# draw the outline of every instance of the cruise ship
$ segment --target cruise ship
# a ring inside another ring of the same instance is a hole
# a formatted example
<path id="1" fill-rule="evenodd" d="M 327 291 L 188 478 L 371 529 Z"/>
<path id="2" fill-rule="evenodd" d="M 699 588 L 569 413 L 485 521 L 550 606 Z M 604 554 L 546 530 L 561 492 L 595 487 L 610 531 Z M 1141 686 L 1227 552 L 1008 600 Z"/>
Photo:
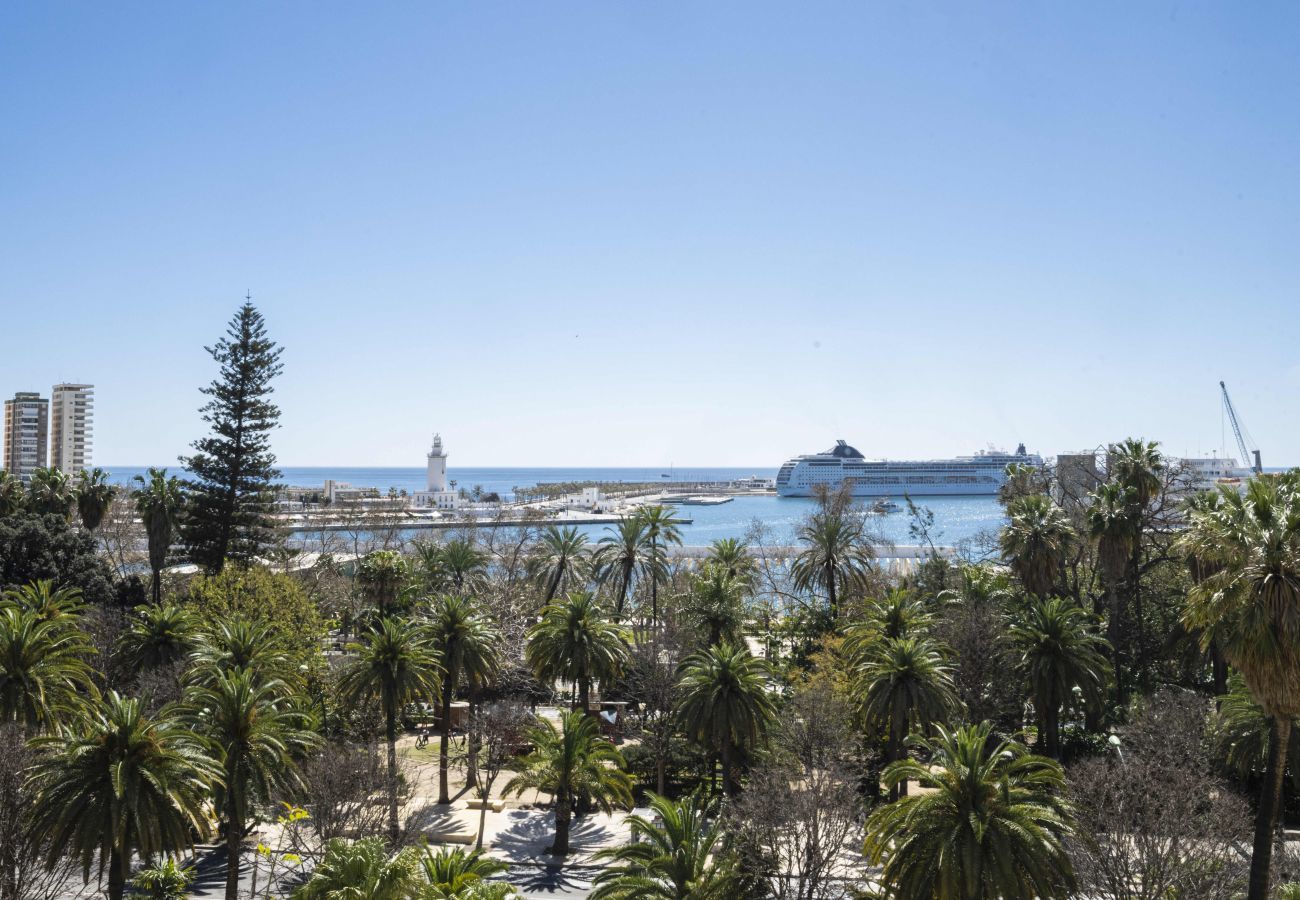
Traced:
<path id="1" fill-rule="evenodd" d="M 1006 467 L 1012 463 L 1043 466 L 1041 455 L 1028 453 L 1021 443 L 1014 453 L 992 450 L 950 459 L 904 461 L 866 459 L 862 453 L 842 440 L 838 440 L 835 447 L 823 452 L 795 457 L 781 466 L 775 481 L 778 496 L 811 497 L 819 486 L 835 490 L 845 483 L 851 484 L 853 496 L 870 497 L 887 496 L 982 495 L 996 494 L 1006 479 Z"/>

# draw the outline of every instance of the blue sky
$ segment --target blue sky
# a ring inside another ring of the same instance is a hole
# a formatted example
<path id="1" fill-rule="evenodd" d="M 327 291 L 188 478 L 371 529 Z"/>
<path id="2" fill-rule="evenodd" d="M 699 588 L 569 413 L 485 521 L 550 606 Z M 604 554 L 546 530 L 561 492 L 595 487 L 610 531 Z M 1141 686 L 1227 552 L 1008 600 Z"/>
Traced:
<path id="1" fill-rule="evenodd" d="M 97 384 L 97 463 L 170 463 L 200 431 L 198 389 L 214 372 L 204 352 L 249 289 L 285 349 L 276 450 L 285 465 L 420 465 L 433 429 L 444 433 L 455 465 L 770 465 L 845 437 L 871 456 L 948 455 L 1021 440 L 1048 455 L 1141 434 L 1184 454 L 1223 446 L 1217 382 L 1225 378 L 1269 465 L 1300 463 L 1299 184 L 1300 6 L 1284 4 L 517 3 L 7 4 L 0 6 L 0 154 L 0 394 L 81 379 Z"/>

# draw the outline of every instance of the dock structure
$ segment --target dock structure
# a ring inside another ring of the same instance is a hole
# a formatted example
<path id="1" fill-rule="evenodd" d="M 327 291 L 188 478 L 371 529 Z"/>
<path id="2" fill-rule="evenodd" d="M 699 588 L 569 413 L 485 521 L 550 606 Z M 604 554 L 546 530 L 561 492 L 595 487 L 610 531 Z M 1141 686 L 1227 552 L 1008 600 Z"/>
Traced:
<path id="1" fill-rule="evenodd" d="M 875 547 L 876 558 L 883 560 L 917 560 L 936 556 L 951 559 L 958 557 L 957 547 L 948 546 L 904 545 L 888 543 Z M 780 558 L 791 557 L 803 551 L 805 547 L 797 545 L 768 545 L 750 548 L 751 554 L 758 557 L 771 557 Z M 672 546 L 662 548 L 671 556 L 679 558 L 703 559 L 708 557 L 711 548 L 707 546 Z"/>

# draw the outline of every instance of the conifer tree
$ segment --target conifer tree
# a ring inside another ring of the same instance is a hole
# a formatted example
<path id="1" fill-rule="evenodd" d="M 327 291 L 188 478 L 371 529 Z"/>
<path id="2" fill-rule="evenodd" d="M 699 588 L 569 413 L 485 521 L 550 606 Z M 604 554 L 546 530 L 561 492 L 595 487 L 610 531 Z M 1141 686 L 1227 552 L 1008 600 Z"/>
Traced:
<path id="1" fill-rule="evenodd" d="M 275 537 L 269 516 L 272 501 L 271 486 L 279 476 L 270 447 L 270 432 L 278 425 L 279 409 L 269 398 L 273 390 L 271 382 L 282 370 L 281 349 L 267 337 L 263 316 L 247 301 L 231 320 L 225 336 L 215 346 L 206 348 L 220 367 L 220 374 L 203 392 L 209 399 L 200 411 L 212 432 L 192 445 L 196 453 L 180 461 L 191 474 L 191 502 L 182 535 L 190 559 L 210 573 L 219 573 L 227 561 L 247 561 L 266 549 Z"/>

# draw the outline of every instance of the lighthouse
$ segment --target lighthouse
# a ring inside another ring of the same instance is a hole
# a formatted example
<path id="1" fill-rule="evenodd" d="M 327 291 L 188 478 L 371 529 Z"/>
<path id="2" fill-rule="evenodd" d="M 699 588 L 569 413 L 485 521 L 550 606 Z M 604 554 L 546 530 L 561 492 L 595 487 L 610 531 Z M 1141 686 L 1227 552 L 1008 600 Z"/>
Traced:
<path id="1" fill-rule="evenodd" d="M 427 457 L 427 492 L 432 493 L 442 493 L 446 491 L 446 463 L 447 455 L 444 451 L 440 434 L 434 434 L 432 447 Z"/>

